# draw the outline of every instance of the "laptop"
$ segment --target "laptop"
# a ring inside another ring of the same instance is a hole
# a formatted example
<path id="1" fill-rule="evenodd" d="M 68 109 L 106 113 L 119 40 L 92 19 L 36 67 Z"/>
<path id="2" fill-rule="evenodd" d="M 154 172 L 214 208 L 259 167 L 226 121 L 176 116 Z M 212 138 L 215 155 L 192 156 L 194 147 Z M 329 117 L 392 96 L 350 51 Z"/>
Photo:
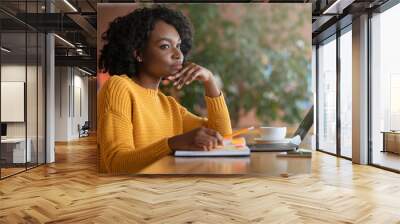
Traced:
<path id="1" fill-rule="evenodd" d="M 311 127 L 312 127 L 314 118 L 313 115 L 313 105 L 309 110 L 297 129 L 293 135 L 292 138 L 290 138 L 288 142 L 282 143 L 263 143 L 247 144 L 251 151 L 254 152 L 278 152 L 293 151 L 297 149 L 306 136 Z"/>
<path id="2" fill-rule="evenodd" d="M 5 140 L 7 139 L 6 135 L 7 137 L 7 124 L 5 123 L 1 123 L 1 140 Z"/>

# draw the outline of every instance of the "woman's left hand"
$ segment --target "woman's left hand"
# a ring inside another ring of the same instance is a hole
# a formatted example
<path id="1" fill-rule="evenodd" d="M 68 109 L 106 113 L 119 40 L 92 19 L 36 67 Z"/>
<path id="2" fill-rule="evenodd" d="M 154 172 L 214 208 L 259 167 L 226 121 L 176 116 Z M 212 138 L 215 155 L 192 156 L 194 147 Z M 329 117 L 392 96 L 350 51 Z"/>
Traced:
<path id="1" fill-rule="evenodd" d="M 196 80 L 204 82 L 207 82 L 212 79 L 213 75 L 209 70 L 201 66 L 191 62 L 185 65 L 180 71 L 168 77 L 168 81 L 169 80 L 173 81 L 173 85 L 177 87 L 179 89 L 183 87 L 183 85 L 187 85 Z"/>

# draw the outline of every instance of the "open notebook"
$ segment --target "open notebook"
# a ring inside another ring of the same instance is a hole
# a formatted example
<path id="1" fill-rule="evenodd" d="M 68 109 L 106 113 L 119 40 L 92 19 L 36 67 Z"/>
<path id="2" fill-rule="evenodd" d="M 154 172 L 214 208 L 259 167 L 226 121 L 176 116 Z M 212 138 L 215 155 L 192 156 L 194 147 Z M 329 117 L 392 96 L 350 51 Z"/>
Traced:
<path id="1" fill-rule="evenodd" d="M 217 149 L 210 151 L 177 151 L 175 152 L 175 156 L 180 157 L 204 157 L 225 156 L 249 156 L 250 154 L 250 150 L 247 146 L 244 138 L 234 138 L 236 139 L 228 140 L 224 140 L 224 145 L 219 147 Z"/>

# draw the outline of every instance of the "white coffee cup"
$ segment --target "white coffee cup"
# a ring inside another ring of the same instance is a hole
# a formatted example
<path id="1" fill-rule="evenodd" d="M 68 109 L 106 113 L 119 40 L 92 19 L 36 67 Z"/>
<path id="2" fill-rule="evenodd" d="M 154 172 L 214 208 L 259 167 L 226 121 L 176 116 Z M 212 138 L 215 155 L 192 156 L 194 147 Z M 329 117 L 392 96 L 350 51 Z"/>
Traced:
<path id="1" fill-rule="evenodd" d="M 260 127 L 260 135 L 261 139 L 271 141 L 284 140 L 286 136 L 287 128 L 285 127 Z"/>

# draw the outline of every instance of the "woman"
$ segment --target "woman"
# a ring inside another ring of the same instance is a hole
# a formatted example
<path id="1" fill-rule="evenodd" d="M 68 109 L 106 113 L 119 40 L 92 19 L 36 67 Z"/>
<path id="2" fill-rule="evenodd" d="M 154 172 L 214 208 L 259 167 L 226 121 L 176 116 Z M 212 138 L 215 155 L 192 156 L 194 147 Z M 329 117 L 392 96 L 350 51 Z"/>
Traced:
<path id="1" fill-rule="evenodd" d="M 192 32 L 190 22 L 181 13 L 162 6 L 155 6 L 151 8 L 141 8 L 123 17 L 119 17 L 111 23 L 109 28 L 101 37 L 107 42 L 101 52 L 99 67 L 102 71 L 110 73 L 111 77 L 104 85 L 98 95 L 98 133 L 99 155 L 99 171 L 117 173 L 136 172 L 160 158 L 173 153 L 177 150 L 211 150 L 222 143 L 222 136 L 232 133 L 229 115 L 222 93 L 217 86 L 213 74 L 205 68 L 194 63 L 184 63 L 184 59 L 192 47 Z M 158 91 L 159 85 L 162 79 L 169 79 L 178 90 L 196 80 L 203 83 L 208 114 L 208 118 L 199 117 L 191 113 L 173 98 Z"/>

